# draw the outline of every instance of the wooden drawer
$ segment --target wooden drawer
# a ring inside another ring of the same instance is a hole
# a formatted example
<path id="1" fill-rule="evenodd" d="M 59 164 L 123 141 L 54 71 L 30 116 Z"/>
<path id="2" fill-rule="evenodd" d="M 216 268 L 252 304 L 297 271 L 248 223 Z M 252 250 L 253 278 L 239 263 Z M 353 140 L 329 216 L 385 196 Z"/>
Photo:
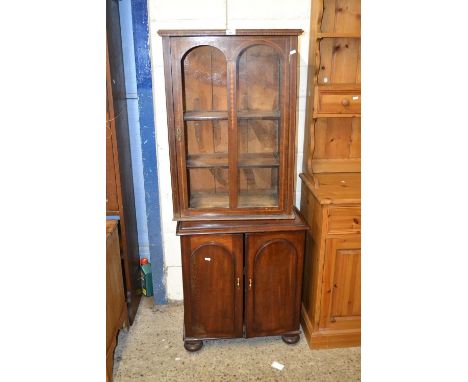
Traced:
<path id="1" fill-rule="evenodd" d="M 361 94 L 359 86 L 345 88 L 341 86 L 332 85 L 334 86 L 316 86 L 315 107 L 315 115 L 333 114 L 354 115 L 360 115 L 361 109 Z"/>
<path id="2" fill-rule="evenodd" d="M 361 229 L 361 214 L 360 207 L 329 207 L 328 214 L 328 234 L 335 234 L 360 233 Z"/>

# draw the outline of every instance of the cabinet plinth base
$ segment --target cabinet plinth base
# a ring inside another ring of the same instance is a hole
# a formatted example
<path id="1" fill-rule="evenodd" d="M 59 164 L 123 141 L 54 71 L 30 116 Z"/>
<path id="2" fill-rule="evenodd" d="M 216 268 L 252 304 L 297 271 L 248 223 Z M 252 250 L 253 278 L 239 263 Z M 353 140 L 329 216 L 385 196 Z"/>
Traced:
<path id="1" fill-rule="evenodd" d="M 299 334 L 296 334 L 292 335 L 284 335 L 283 334 L 282 339 L 286 344 L 291 345 L 298 343 L 300 339 L 300 335 Z"/>
<path id="2" fill-rule="evenodd" d="M 201 349 L 203 345 L 203 341 L 199 340 L 188 340 L 184 341 L 184 347 L 187 351 L 191 352 L 195 352 Z"/>

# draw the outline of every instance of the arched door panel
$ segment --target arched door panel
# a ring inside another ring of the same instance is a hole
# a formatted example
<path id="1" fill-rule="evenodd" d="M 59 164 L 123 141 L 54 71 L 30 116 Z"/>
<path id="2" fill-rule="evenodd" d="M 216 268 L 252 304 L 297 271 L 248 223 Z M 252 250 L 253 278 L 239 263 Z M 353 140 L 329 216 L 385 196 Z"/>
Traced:
<path id="1" fill-rule="evenodd" d="M 303 250 L 304 232 L 285 233 L 248 234 L 246 239 L 247 273 L 245 284 L 246 302 L 247 307 L 246 314 L 246 337 L 279 334 L 297 330 L 299 326 L 300 294 L 302 280 Z"/>
<path id="2" fill-rule="evenodd" d="M 242 275 L 243 265 L 242 252 L 243 246 L 242 235 L 210 235 L 190 236 L 182 238 L 182 254 L 184 283 L 185 317 L 185 336 L 189 338 L 206 338 L 213 337 L 226 338 L 242 336 Z"/>

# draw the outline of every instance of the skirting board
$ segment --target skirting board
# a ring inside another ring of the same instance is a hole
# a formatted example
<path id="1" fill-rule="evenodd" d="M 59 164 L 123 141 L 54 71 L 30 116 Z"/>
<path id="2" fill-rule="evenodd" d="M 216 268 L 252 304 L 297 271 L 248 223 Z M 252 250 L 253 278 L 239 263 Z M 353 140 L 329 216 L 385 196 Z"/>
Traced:
<path id="1" fill-rule="evenodd" d="M 310 349 L 324 349 L 331 348 L 354 347 L 361 346 L 361 334 L 360 330 L 343 330 L 339 331 L 335 330 L 332 331 L 322 330 L 314 332 L 312 324 L 309 319 L 304 305 L 301 305 L 301 325 Z"/>

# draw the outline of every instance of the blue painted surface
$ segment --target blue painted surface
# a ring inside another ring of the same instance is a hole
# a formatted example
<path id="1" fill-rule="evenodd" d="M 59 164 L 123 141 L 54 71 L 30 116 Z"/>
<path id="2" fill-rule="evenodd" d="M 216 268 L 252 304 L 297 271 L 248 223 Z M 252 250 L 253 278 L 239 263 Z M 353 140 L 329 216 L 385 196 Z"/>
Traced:
<path id="1" fill-rule="evenodd" d="M 134 187 L 135 205 L 139 250 L 140 258 L 150 258 L 146 211 L 145 188 L 144 184 L 139 117 L 137 88 L 133 31 L 131 0 L 120 0 L 119 7 L 124 69 L 128 117 L 130 144 L 132 163 L 132 170 Z"/>
<path id="2" fill-rule="evenodd" d="M 153 278 L 154 299 L 156 304 L 167 304 L 166 289 L 164 283 L 164 263 L 161 232 L 159 197 L 154 117 L 153 107 L 152 86 L 151 65 L 149 53 L 149 36 L 148 23 L 147 0 L 131 0 L 136 77 L 138 100 L 142 157 L 146 207 L 146 212 L 150 255 Z"/>

